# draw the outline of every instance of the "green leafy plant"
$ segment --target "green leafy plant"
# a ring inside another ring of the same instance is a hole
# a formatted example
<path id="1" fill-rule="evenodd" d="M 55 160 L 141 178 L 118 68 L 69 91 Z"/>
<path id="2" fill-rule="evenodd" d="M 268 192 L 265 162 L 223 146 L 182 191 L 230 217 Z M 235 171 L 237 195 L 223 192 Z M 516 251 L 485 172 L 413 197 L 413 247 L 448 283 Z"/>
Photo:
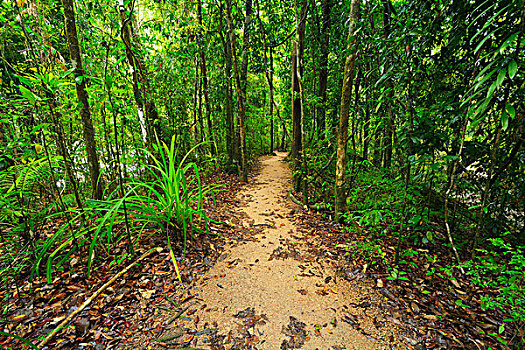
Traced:
<path id="1" fill-rule="evenodd" d="M 525 246 L 513 247 L 502 238 L 493 238 L 488 240 L 493 249 L 492 250 L 482 249 L 478 249 L 479 255 L 473 260 L 468 261 L 464 263 L 469 278 L 477 287 L 491 289 L 496 291 L 495 297 L 488 295 L 482 295 L 482 307 L 488 310 L 499 308 L 509 310 L 509 321 L 525 321 L 525 281 L 523 277 L 523 272 L 525 269 Z"/>
<path id="2" fill-rule="evenodd" d="M 25 338 L 18 336 L 14 334 L 2 331 L 0 331 L 0 335 L 2 335 L 8 337 L 14 338 L 24 343 L 30 347 L 31 348 L 37 350 L 39 350 L 39 348 L 33 343 L 29 340 Z"/>
<path id="3" fill-rule="evenodd" d="M 348 244 L 346 248 L 347 252 L 346 254 L 351 256 L 354 259 L 358 257 L 362 257 L 366 261 L 372 265 L 380 263 L 388 266 L 388 260 L 386 257 L 386 253 L 382 250 L 380 245 L 378 245 L 374 242 L 370 241 L 359 241 L 357 242 Z"/>
<path id="4" fill-rule="evenodd" d="M 150 180 L 129 182 L 125 195 L 121 195 L 118 189 L 114 190 L 107 200 L 87 200 L 87 206 L 83 212 L 79 212 L 71 221 L 78 221 L 83 214 L 87 218 L 86 222 L 96 222 L 96 230 L 87 225 L 78 229 L 74 235 L 62 241 L 47 257 L 47 278 L 50 282 L 52 271 L 66 261 L 71 252 L 69 248 L 76 238 L 80 245 L 89 244 L 88 253 L 87 272 L 90 273 L 93 267 L 96 249 L 100 244 L 111 245 L 125 238 L 126 224 L 136 237 L 130 241 L 130 252 L 137 243 L 145 228 L 158 229 L 166 235 L 171 257 L 179 279 L 180 275 L 172 243 L 173 239 L 182 244 L 185 253 L 187 241 L 193 239 L 195 232 L 202 233 L 210 221 L 205 212 L 204 207 L 206 196 L 210 195 L 215 187 L 204 187 L 201 182 L 199 169 L 195 163 L 186 161 L 189 155 L 198 145 L 188 152 L 178 164 L 174 136 L 169 146 L 159 140 L 153 152 L 146 151 L 151 162 L 143 165 L 148 171 Z M 43 247 L 36 263 L 36 269 L 55 243 L 62 239 L 67 225 L 63 225 L 57 232 Z M 55 265 L 54 260 L 59 258 Z"/>
<path id="5" fill-rule="evenodd" d="M 489 333 L 507 347 L 508 343 L 501 335 L 507 330 L 514 331 L 517 341 L 523 344 L 525 340 L 520 326 L 525 320 L 525 281 L 522 274 L 525 269 L 525 246 L 513 246 L 501 238 L 490 238 L 486 249 L 479 249 L 475 259 L 462 263 L 470 280 L 478 289 L 491 290 L 492 293 L 481 294 L 481 305 L 484 310 L 502 309 L 507 311 L 507 317 L 499 327 L 498 333 Z"/>

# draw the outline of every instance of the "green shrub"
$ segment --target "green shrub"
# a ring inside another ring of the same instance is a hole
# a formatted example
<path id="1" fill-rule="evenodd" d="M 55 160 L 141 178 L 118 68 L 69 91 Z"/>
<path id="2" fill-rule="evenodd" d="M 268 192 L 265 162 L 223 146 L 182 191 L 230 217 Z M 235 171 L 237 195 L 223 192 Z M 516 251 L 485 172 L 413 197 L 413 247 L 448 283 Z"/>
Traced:
<path id="1" fill-rule="evenodd" d="M 478 253 L 475 259 L 465 262 L 464 266 L 470 279 L 477 288 L 490 290 L 495 293 L 482 295 L 482 307 L 486 310 L 492 310 L 498 308 L 508 310 L 509 314 L 507 321 L 525 321 L 525 280 L 524 276 L 525 266 L 525 246 L 514 247 L 505 242 L 503 238 L 494 238 L 488 240 L 494 249 L 478 249 Z"/>
<path id="2" fill-rule="evenodd" d="M 204 209 L 205 198 L 214 188 L 201 185 L 199 169 L 194 162 L 185 163 L 189 155 L 197 146 L 188 152 L 178 164 L 176 160 L 175 137 L 173 137 L 169 146 L 159 141 L 154 152 L 146 151 L 150 158 L 150 164 L 143 164 L 149 173 L 149 180 L 140 181 L 136 180 L 126 184 L 127 192 L 122 196 L 117 186 L 107 200 L 88 200 L 86 208 L 82 212 L 76 211 L 71 221 L 76 222 L 84 217 L 83 226 L 77 229 L 74 234 L 64 239 L 69 222 L 65 224 L 41 246 L 40 253 L 36 261 L 34 272 L 38 273 L 41 262 L 47 258 L 46 276 L 50 282 L 52 270 L 60 267 L 68 258 L 72 251 L 70 248 L 76 239 L 79 245 L 89 244 L 87 264 L 87 273 L 89 274 L 93 266 L 96 248 L 101 244 L 108 246 L 128 237 L 130 246 L 128 250 L 132 252 L 145 228 L 157 228 L 166 235 L 171 256 L 179 278 L 178 267 L 172 245 L 173 238 L 181 242 L 185 251 L 187 241 L 193 238 L 194 232 L 203 232 L 200 226 L 208 227 L 209 220 Z M 131 235 L 126 228 L 133 230 L 135 238 L 132 242 Z"/>

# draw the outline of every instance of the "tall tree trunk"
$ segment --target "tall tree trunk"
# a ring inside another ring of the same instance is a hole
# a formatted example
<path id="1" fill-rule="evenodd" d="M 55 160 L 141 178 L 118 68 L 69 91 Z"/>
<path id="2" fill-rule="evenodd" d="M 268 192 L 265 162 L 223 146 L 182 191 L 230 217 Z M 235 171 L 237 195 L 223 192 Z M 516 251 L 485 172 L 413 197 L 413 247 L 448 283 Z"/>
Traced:
<path id="1" fill-rule="evenodd" d="M 368 101 L 368 93 L 366 99 L 365 104 L 365 119 L 363 125 L 363 151 L 362 156 L 364 160 L 368 160 L 369 146 L 370 141 L 369 143 L 370 138 L 369 134 L 370 118 L 370 107 Z"/>
<path id="2" fill-rule="evenodd" d="M 270 76 L 269 80 L 270 96 L 270 112 L 269 110 L 270 118 L 270 154 L 272 154 L 274 149 L 274 130 L 273 109 L 274 100 L 273 93 L 274 95 L 273 88 L 273 51 L 274 50 L 270 49 L 270 59 L 269 74 Z"/>
<path id="3" fill-rule="evenodd" d="M 387 116 L 386 124 L 384 129 L 383 148 L 383 168 L 390 168 L 391 164 L 393 149 L 394 120 L 392 108 L 392 103 L 394 96 L 394 91 L 392 83 L 390 79 L 387 79 L 385 84 L 387 91 L 387 97 L 385 105 L 385 109 Z M 384 13 L 383 17 L 384 23 L 383 24 L 385 41 L 391 33 L 391 19 L 393 8 L 390 0 L 382 0 L 384 9 Z M 389 53 L 388 58 L 392 57 Z"/>
<path id="4" fill-rule="evenodd" d="M 230 37 L 228 34 L 223 38 L 223 23 L 222 21 L 224 9 L 221 2 L 220 9 L 220 15 L 219 19 L 220 27 L 220 34 L 222 41 L 224 52 L 224 72 L 226 84 L 225 83 L 226 99 L 226 104 L 225 108 L 226 116 L 226 126 L 227 130 L 226 135 L 226 147 L 228 155 L 228 164 L 232 166 L 234 158 L 234 129 L 233 102 L 231 79 L 232 69 L 232 61 Z"/>
<path id="5" fill-rule="evenodd" d="M 303 61 L 304 51 L 305 22 L 303 19 L 307 9 L 307 3 L 303 0 L 301 4 L 301 9 L 296 9 L 296 24 L 297 28 L 295 41 L 293 42 L 292 53 L 292 157 L 296 164 L 300 164 L 300 153 L 302 150 L 302 122 L 301 118 L 302 114 L 302 106 L 300 84 L 299 80 L 302 72 L 301 66 Z"/>
<path id="6" fill-rule="evenodd" d="M 300 152 L 302 148 L 301 121 L 301 105 L 300 94 L 298 64 L 299 59 L 298 56 L 298 44 L 294 40 L 292 50 L 292 140 L 293 138 L 292 147 L 292 157 L 295 163 L 300 163 Z"/>
<path id="7" fill-rule="evenodd" d="M 318 96 L 320 99 L 320 103 L 317 108 L 317 137 L 320 139 L 324 139 L 326 124 L 326 113 L 327 91 L 328 69 L 329 39 L 330 29 L 331 23 L 330 25 L 331 0 L 322 0 L 321 6 L 322 8 L 322 24 L 320 36 L 320 43 L 319 80 Z"/>
<path id="8" fill-rule="evenodd" d="M 64 134 L 62 123 L 62 116 L 59 111 L 58 113 L 57 106 L 55 101 L 55 97 L 49 90 L 45 89 L 45 94 L 48 101 L 47 104 L 50 111 L 51 119 L 52 117 L 53 128 L 56 136 L 56 140 L 61 157 L 62 156 L 65 168 L 66 176 L 72 186 L 73 192 L 77 205 L 81 210 L 83 206 L 78 189 L 76 177 L 71 163 L 71 158 L 67 149 Z"/>
<path id="9" fill-rule="evenodd" d="M 121 23 L 121 38 L 125 46 L 126 55 L 130 72 L 132 79 L 133 92 L 137 107 L 137 111 L 139 119 L 143 141 L 147 145 L 151 145 L 156 142 L 155 131 L 158 137 L 162 139 L 160 122 L 153 95 L 149 82 L 145 65 L 139 56 L 133 52 L 132 47 L 133 30 L 132 21 L 132 13 L 126 14 L 126 8 L 123 0 L 119 0 L 119 8 Z M 141 44 L 135 41 L 136 46 Z"/>
<path id="10" fill-rule="evenodd" d="M 119 0 L 120 3 L 119 10 L 121 22 L 121 38 L 124 44 L 128 66 L 132 80 L 133 93 L 137 108 L 137 111 L 143 144 L 147 145 L 149 140 L 149 136 L 146 119 L 145 120 L 144 103 L 141 91 L 139 87 L 139 82 L 138 73 L 135 64 L 134 57 L 131 46 L 131 27 L 129 23 L 131 20 L 131 16 L 127 16 L 123 0 Z"/>
<path id="11" fill-rule="evenodd" d="M 335 210 L 336 220 L 340 221 L 346 210 L 346 189 L 345 182 L 346 160 L 346 153 L 348 137 L 348 130 L 350 106 L 353 80 L 355 75 L 355 67 L 357 59 L 357 54 L 356 25 L 359 19 L 360 11 L 360 0 L 352 0 L 349 23 L 348 46 L 348 56 L 346 57 L 342 91 L 340 116 L 337 145 L 336 178 L 335 179 Z"/>
<path id="12" fill-rule="evenodd" d="M 80 53 L 75 18 L 74 5 L 72 0 L 62 0 L 67 39 L 71 61 L 73 65 L 77 97 L 81 105 L 80 113 L 81 117 L 87 158 L 89 167 L 92 190 L 93 197 L 99 201 L 102 197 L 102 186 L 99 181 L 100 173 L 100 169 L 98 157 L 96 149 L 95 134 L 91 117 L 87 91 L 86 90 L 85 73 L 82 66 L 82 58 Z"/>
<path id="13" fill-rule="evenodd" d="M 270 46 L 270 68 L 268 67 L 267 50 L 266 39 L 266 35 L 263 24 L 261 20 L 259 14 L 257 18 L 258 19 L 261 33 L 262 33 L 263 43 L 263 61 L 264 65 L 265 73 L 268 83 L 270 91 L 270 99 L 271 107 L 270 105 L 271 127 L 271 135 L 273 135 L 273 107 L 275 107 L 275 110 L 281 122 L 283 129 L 282 139 L 281 143 L 280 150 L 284 151 L 285 137 L 287 137 L 289 141 L 293 143 L 291 138 L 286 127 L 284 120 L 280 114 L 280 110 L 275 101 L 274 97 L 273 74 L 273 50 L 275 46 Z M 272 148 L 273 153 L 273 136 L 271 136 Z"/>
<path id="14" fill-rule="evenodd" d="M 209 139 L 207 139 L 211 142 L 210 149 L 210 153 L 215 156 L 216 152 L 216 145 L 213 131 L 213 127 L 211 117 L 211 106 L 209 101 L 208 88 L 208 80 L 206 63 L 204 41 L 202 35 L 199 40 L 200 52 L 201 70 L 202 82 L 202 86 L 204 97 L 204 102 L 206 110 L 206 118 L 209 135 Z M 202 0 L 198 0 L 198 19 L 200 27 L 203 28 L 202 11 Z"/>
<path id="15" fill-rule="evenodd" d="M 249 31 L 251 22 L 252 10 L 252 0 L 246 0 L 246 12 L 245 16 L 243 42 L 241 66 L 240 73 L 237 61 L 235 44 L 234 27 L 232 12 L 231 0 L 226 0 L 227 19 L 228 29 L 230 38 L 233 66 L 233 70 L 236 82 L 237 92 L 239 124 L 239 133 L 242 168 L 242 180 L 246 183 L 248 179 L 247 158 L 247 154 L 245 135 L 245 114 L 246 94 L 249 39 Z"/>
<path id="16" fill-rule="evenodd" d="M 193 122 L 192 126 L 193 130 L 193 134 L 195 143 L 199 143 L 200 142 L 198 130 L 198 117 L 199 119 L 198 112 L 198 105 L 199 83 L 199 79 L 198 58 L 196 57 L 194 58 L 195 68 L 194 90 L 193 99 Z"/>
<path id="17" fill-rule="evenodd" d="M 204 126 L 202 108 L 203 86 L 202 78 L 203 77 L 199 76 L 198 83 L 198 91 L 197 95 L 198 101 L 198 118 L 197 118 L 199 126 L 200 133 L 199 134 L 200 137 L 199 142 L 201 143 L 205 141 L 206 139 L 205 131 Z M 198 55 L 195 58 L 196 69 L 199 70 L 200 66 L 200 61 Z"/>
<path id="18" fill-rule="evenodd" d="M 304 55 L 305 20 L 308 7 L 306 0 L 302 0 L 300 10 L 296 7 L 296 22 L 297 28 L 296 39 L 293 44 L 292 51 L 292 140 L 292 156 L 294 163 L 296 173 L 294 174 L 293 185 L 295 191 L 299 191 L 302 183 L 302 173 L 301 169 L 303 165 L 303 159 L 302 155 L 303 149 L 303 126 L 304 122 L 302 80 L 302 67 Z"/>

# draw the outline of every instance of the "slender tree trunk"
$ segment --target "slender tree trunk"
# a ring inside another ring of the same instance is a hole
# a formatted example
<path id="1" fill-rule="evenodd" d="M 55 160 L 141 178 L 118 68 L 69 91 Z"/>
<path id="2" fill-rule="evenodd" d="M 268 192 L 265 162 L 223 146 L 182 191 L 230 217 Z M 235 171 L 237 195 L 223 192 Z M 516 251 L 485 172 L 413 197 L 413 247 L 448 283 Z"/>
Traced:
<path id="1" fill-rule="evenodd" d="M 225 84 L 226 98 L 226 104 L 225 108 L 226 114 L 226 125 L 227 129 L 226 136 L 226 147 L 228 155 L 228 164 L 232 165 L 234 158 L 234 129 L 233 102 L 231 79 L 232 71 L 232 61 L 230 37 L 228 34 L 223 37 L 223 21 L 222 23 L 224 9 L 221 2 L 220 11 L 220 33 L 224 50 L 224 65 L 225 69 L 224 73 L 226 82 Z"/>
<path id="2" fill-rule="evenodd" d="M 327 91 L 328 69 L 329 40 L 330 28 L 331 24 L 330 17 L 331 7 L 332 9 L 331 0 L 322 0 L 321 4 L 322 10 L 322 24 L 320 36 L 320 44 L 319 81 L 318 97 L 320 98 L 320 103 L 317 108 L 317 137 L 320 139 L 324 139 L 326 124 L 326 113 Z"/>
<path id="3" fill-rule="evenodd" d="M 365 119 L 363 125 L 363 151 L 362 156 L 364 160 L 368 160 L 369 141 L 369 137 L 370 115 L 370 108 L 369 106 L 368 99 L 365 103 Z"/>
<path id="4" fill-rule="evenodd" d="M 273 51 L 270 47 L 270 65 L 268 66 L 267 52 L 266 39 L 266 33 L 262 22 L 260 17 L 260 13 L 259 2 L 257 2 L 257 19 L 259 23 L 260 31 L 262 36 L 263 52 L 263 60 L 265 72 L 266 77 L 268 82 L 270 97 L 269 115 L 270 123 L 270 154 L 272 154 L 274 149 L 274 129 L 273 112 L 274 100 L 273 77 Z"/>
<path id="5" fill-rule="evenodd" d="M 192 126 L 193 130 L 193 134 L 195 143 L 199 143 L 200 141 L 198 131 L 198 103 L 199 83 L 199 79 L 198 60 L 196 56 L 195 59 L 195 76 L 194 83 L 193 106 L 193 122 Z"/>
<path id="6" fill-rule="evenodd" d="M 71 158 L 67 149 L 64 137 L 64 133 L 62 123 L 61 125 L 62 115 L 57 111 L 57 107 L 55 103 L 55 96 L 52 95 L 52 93 L 46 90 L 45 94 L 48 101 L 47 103 L 50 111 L 51 116 L 57 143 L 60 154 L 62 156 L 65 168 L 67 178 L 71 184 L 73 191 L 74 196 L 78 207 L 81 209 L 83 208 L 82 202 L 80 196 L 74 171 L 71 165 Z"/>
<path id="7" fill-rule="evenodd" d="M 483 223 L 486 213 L 488 203 L 493 184 L 495 183 L 500 174 L 499 172 L 495 173 L 497 153 L 503 132 L 502 123 L 500 119 L 496 119 L 497 128 L 496 130 L 491 153 L 489 167 L 486 171 L 486 178 L 482 194 L 482 202 L 479 210 L 477 224 L 474 239 L 472 245 L 472 259 L 476 254 L 476 250 L 480 242 Z M 519 34 L 517 40 L 517 47 L 514 53 L 514 60 L 519 62 L 519 54 L 523 37 L 525 34 L 525 4 L 524 2 L 521 13 L 521 21 Z M 501 105 L 501 119 L 505 111 L 512 83 L 512 80 L 507 80 L 507 84 L 505 88 L 503 102 Z M 520 119 L 516 119 L 517 122 Z"/>
<path id="8" fill-rule="evenodd" d="M 348 40 L 351 40 L 348 45 L 349 54 L 346 58 L 341 101 L 340 117 L 338 134 L 337 149 L 336 174 L 335 183 L 335 210 L 336 220 L 340 221 L 346 210 L 346 189 L 345 182 L 346 160 L 346 152 L 348 137 L 348 130 L 350 106 L 353 80 L 355 75 L 355 67 L 357 59 L 357 54 L 356 25 L 359 19 L 360 11 L 360 0 L 352 0 L 351 3 Z"/>
<path id="9" fill-rule="evenodd" d="M 302 148 L 301 121 L 301 106 L 300 93 L 298 67 L 298 45 L 294 40 L 292 50 L 292 140 L 293 138 L 292 147 L 292 157 L 295 163 L 300 163 L 300 152 Z"/>
<path id="10" fill-rule="evenodd" d="M 213 127 L 211 117 L 211 106 L 209 101 L 208 88 L 208 80 L 206 62 L 205 53 L 205 49 L 203 41 L 204 37 L 201 37 L 199 42 L 200 50 L 201 71 L 202 81 L 202 86 L 204 97 L 204 102 L 206 110 L 206 119 L 209 135 L 209 139 L 207 139 L 211 142 L 210 149 L 210 153 L 215 156 L 216 152 L 216 145 L 213 131 Z M 198 16 L 199 24 L 203 29 L 202 10 L 202 0 L 198 0 Z"/>
<path id="11" fill-rule="evenodd" d="M 299 80 L 302 72 L 301 66 L 303 62 L 304 50 L 304 45 L 305 25 L 304 16 L 306 15 L 307 7 L 306 1 L 302 1 L 300 10 L 296 7 L 296 24 L 297 28 L 295 41 L 293 42 L 292 53 L 292 157 L 296 164 L 296 168 L 300 168 L 300 154 L 302 151 L 302 122 L 301 118 L 302 114 L 302 106 L 300 84 Z"/>
<path id="12" fill-rule="evenodd" d="M 130 72 L 132 78 L 133 94 L 137 105 L 137 109 L 143 141 L 147 146 L 156 143 L 155 132 L 159 138 L 162 138 L 160 122 L 153 95 L 149 82 L 146 68 L 142 60 L 133 52 L 132 47 L 133 30 L 131 13 L 126 15 L 126 8 L 123 0 L 119 0 L 119 8 L 121 23 L 121 37 L 124 44 Z M 141 44 L 135 41 L 136 46 Z"/>
<path id="13" fill-rule="evenodd" d="M 384 145 L 383 162 L 383 167 L 388 168 L 391 166 L 393 147 L 392 143 L 394 130 L 394 117 L 392 109 L 392 102 L 394 94 L 394 90 L 390 79 L 387 79 L 386 83 L 385 83 L 387 91 L 387 99 L 385 105 L 387 116 L 386 124 L 384 130 L 384 136 L 383 141 Z M 393 7 L 390 0 L 382 0 L 384 8 L 384 13 L 383 17 L 384 21 L 384 37 L 386 38 L 390 35 L 391 29 L 391 16 Z"/>
<path id="14" fill-rule="evenodd" d="M 123 174 L 122 168 L 124 168 L 124 174 L 126 174 L 126 162 L 121 162 L 120 157 L 121 151 L 119 147 L 118 136 L 118 127 L 117 114 L 111 90 L 111 86 L 108 82 L 107 75 L 108 62 L 110 47 L 106 45 L 106 50 L 104 72 L 104 81 L 109 103 L 111 106 L 111 112 L 113 119 L 113 126 L 115 145 L 115 151 L 117 170 L 119 180 L 120 194 L 120 198 L 123 198 L 124 219 L 125 223 L 126 234 L 128 242 L 128 252 L 132 255 L 134 255 L 134 251 L 133 242 L 132 243 L 128 214 L 126 204 L 124 188 Z M 124 144 L 124 138 L 125 132 L 121 131 L 123 144 Z M 125 152 L 124 146 L 121 150 Z M 122 125 L 122 128 L 126 125 Z"/>
<path id="15" fill-rule="evenodd" d="M 239 133 L 242 168 L 242 180 L 246 183 L 248 179 L 247 158 L 247 154 L 245 135 L 245 114 L 246 92 L 246 87 L 248 60 L 249 36 L 249 28 L 251 23 L 252 9 L 252 0 L 246 0 L 246 13 L 245 17 L 241 66 L 240 73 L 237 61 L 235 44 L 234 27 L 232 12 L 231 0 L 226 0 L 226 6 L 228 30 L 230 38 L 233 66 L 233 70 L 236 82 L 237 92 L 239 124 Z"/>
<path id="16" fill-rule="evenodd" d="M 274 98 L 273 73 L 273 46 L 270 46 L 270 69 L 268 66 L 267 52 L 266 37 L 263 24 L 259 16 L 258 19 L 263 38 L 263 60 L 265 71 L 266 76 L 268 83 L 270 91 L 270 96 L 271 108 L 274 107 L 277 114 L 281 122 L 283 130 L 282 138 L 281 144 L 279 149 L 283 151 L 285 150 L 285 136 L 291 142 L 293 143 L 291 138 L 286 127 L 286 124 L 280 113 L 279 107 L 277 105 Z M 271 125 L 273 125 L 273 109 L 271 109 L 271 121 Z M 272 130 L 273 133 L 273 127 Z M 272 140 L 273 143 L 273 137 Z M 272 149 L 273 152 L 273 146 Z"/>
<path id="17" fill-rule="evenodd" d="M 121 38 L 124 44 L 128 66 L 132 80 L 133 95 L 137 106 L 137 110 L 143 143 L 147 145 L 149 139 L 149 135 L 144 110 L 144 103 L 139 85 L 138 71 L 135 66 L 134 57 L 131 46 L 131 27 L 129 23 L 131 20 L 131 16 L 127 16 L 123 0 L 119 0 L 120 4 L 119 8 L 121 23 Z"/>
<path id="18" fill-rule="evenodd" d="M 295 171 L 293 179 L 293 187 L 296 192 L 301 190 L 302 179 L 304 174 L 302 170 L 303 166 L 303 126 L 304 122 L 302 80 L 301 82 L 302 72 L 302 67 L 304 55 L 305 19 L 308 7 L 306 0 L 302 0 L 301 4 L 297 3 L 300 9 L 296 8 L 296 24 L 297 28 L 296 37 L 292 49 L 292 158 L 294 162 Z"/>
<path id="19" fill-rule="evenodd" d="M 272 154 L 274 149 L 274 129 L 273 110 L 274 100 L 273 93 L 274 95 L 273 88 L 273 51 L 274 50 L 270 49 L 270 59 L 269 74 L 270 76 L 269 80 L 270 96 L 270 112 L 269 110 L 270 116 L 270 154 Z"/>
<path id="20" fill-rule="evenodd" d="M 82 66 L 82 59 L 79 46 L 76 26 L 73 0 L 62 0 L 66 30 L 66 34 L 69 50 L 71 60 L 73 65 L 77 97 L 81 105 L 80 113 L 81 117 L 86 151 L 89 168 L 92 191 L 93 197 L 98 200 L 102 199 L 102 186 L 99 181 L 100 173 L 100 169 L 95 140 L 95 134 L 91 117 L 88 96 L 86 89 L 85 73 Z"/>
<path id="21" fill-rule="evenodd" d="M 199 76 L 198 83 L 198 91 L 197 95 L 198 101 L 198 116 L 197 120 L 199 125 L 199 136 L 200 138 L 198 142 L 203 143 L 206 139 L 206 138 L 203 119 L 202 107 L 203 87 L 202 76 Z M 200 68 L 200 64 L 198 56 L 196 56 L 195 59 L 196 69 L 198 70 Z"/>

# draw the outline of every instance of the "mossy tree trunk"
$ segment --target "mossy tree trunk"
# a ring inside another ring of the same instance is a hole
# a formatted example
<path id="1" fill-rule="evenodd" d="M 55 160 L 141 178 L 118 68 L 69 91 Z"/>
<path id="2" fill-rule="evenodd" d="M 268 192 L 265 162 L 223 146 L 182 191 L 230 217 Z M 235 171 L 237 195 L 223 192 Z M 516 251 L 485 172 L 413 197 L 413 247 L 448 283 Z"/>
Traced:
<path id="1" fill-rule="evenodd" d="M 80 103 L 80 112 L 88 164 L 90 173 L 90 178 L 93 198 L 98 200 L 102 199 L 102 186 L 99 180 L 100 174 L 100 167 L 96 147 L 95 134 L 91 116 L 88 95 L 86 88 L 86 77 L 83 69 L 76 27 L 74 5 L 72 0 L 62 0 L 63 7 L 67 41 L 72 65 L 77 97 Z"/>
<path id="2" fill-rule="evenodd" d="M 353 82 L 355 75 L 355 70 L 357 59 L 357 41 L 356 37 L 357 23 L 359 19 L 360 11 L 360 0 L 351 0 L 351 10 L 349 23 L 348 46 L 348 56 L 346 57 L 342 91 L 340 115 L 337 144 L 336 176 L 335 181 L 335 210 L 336 220 L 340 221 L 346 210 L 346 194 L 347 190 L 345 185 L 346 161 L 346 153 L 348 138 L 348 130 L 352 88 Z"/>

